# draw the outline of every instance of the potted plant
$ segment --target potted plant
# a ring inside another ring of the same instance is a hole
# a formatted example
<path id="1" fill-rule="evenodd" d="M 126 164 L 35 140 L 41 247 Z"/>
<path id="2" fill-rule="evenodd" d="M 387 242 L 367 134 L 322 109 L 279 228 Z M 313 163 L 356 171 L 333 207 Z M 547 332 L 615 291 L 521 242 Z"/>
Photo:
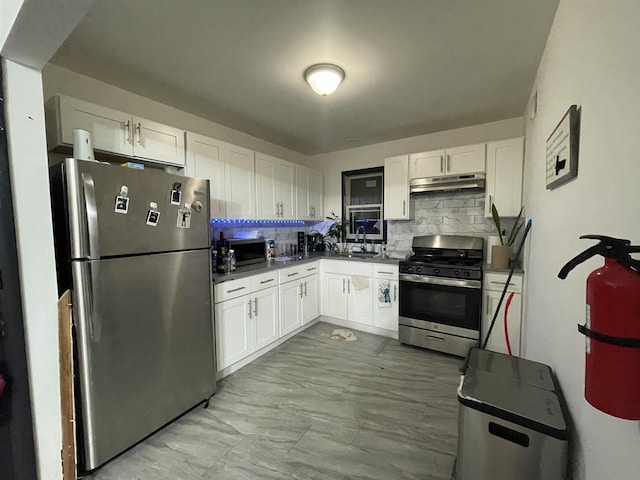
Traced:
<path id="1" fill-rule="evenodd" d="M 502 226 L 501 219 L 494 203 L 492 206 L 492 214 L 493 220 L 498 231 L 500 241 L 501 245 L 495 245 L 492 247 L 491 258 L 491 265 L 495 268 L 503 268 L 505 269 L 509 267 L 509 261 L 511 254 L 511 247 L 515 241 L 520 230 L 524 224 L 524 220 L 521 217 L 523 212 L 524 206 L 522 206 L 518 215 L 516 218 L 510 233 L 508 237 L 506 237 L 506 233 Z"/>
<path id="2" fill-rule="evenodd" d="M 333 222 L 328 229 L 325 238 L 325 242 L 330 250 L 337 251 L 338 253 L 345 252 L 347 247 L 346 238 L 348 227 L 348 221 L 344 219 L 340 219 L 333 211 L 325 219 L 333 221 Z M 333 237 L 333 241 L 329 240 Z"/>

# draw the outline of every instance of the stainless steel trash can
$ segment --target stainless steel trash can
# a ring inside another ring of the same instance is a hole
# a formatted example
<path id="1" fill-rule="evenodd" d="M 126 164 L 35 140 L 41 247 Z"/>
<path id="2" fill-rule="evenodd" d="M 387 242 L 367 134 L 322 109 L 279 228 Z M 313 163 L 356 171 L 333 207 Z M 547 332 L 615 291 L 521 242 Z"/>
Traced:
<path id="1" fill-rule="evenodd" d="M 548 366 L 542 363 L 529 360 L 496 352 L 489 351 L 478 348 L 473 348 L 469 353 L 467 365 L 467 369 L 482 370 L 500 376 L 517 380 L 527 384 L 548 390 L 556 391 L 556 386 L 553 379 L 552 369 Z"/>
<path id="2" fill-rule="evenodd" d="M 452 480 L 561 480 L 566 478 L 569 431 L 568 422 L 561 393 L 555 386 L 550 368 L 541 368 L 530 361 L 482 351 L 470 360 L 458 390 L 459 410 L 458 452 Z"/>

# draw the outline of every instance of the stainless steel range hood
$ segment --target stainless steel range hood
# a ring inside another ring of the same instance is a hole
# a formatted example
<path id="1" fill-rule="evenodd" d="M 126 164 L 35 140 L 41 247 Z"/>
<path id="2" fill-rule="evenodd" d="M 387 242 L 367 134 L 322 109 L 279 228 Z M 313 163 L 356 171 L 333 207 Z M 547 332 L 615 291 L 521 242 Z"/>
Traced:
<path id="1" fill-rule="evenodd" d="M 417 194 L 444 191 L 458 191 L 460 190 L 481 191 L 485 189 L 485 174 L 481 173 L 476 174 L 454 175 L 450 176 L 418 178 L 410 180 L 410 194 Z"/>

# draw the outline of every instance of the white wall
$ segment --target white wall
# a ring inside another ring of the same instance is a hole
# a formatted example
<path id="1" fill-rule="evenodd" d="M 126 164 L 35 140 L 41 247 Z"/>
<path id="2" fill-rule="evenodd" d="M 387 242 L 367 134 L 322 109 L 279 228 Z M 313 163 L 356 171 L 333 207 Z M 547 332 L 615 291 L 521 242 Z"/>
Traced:
<path id="1" fill-rule="evenodd" d="M 350 170 L 381 166 L 384 164 L 384 159 L 391 156 L 428 151 L 444 148 L 516 137 L 523 135 L 523 118 L 517 118 L 418 136 L 366 146 L 310 157 L 307 164 L 312 167 L 322 171 L 324 175 L 324 216 L 331 211 L 341 214 L 341 172 Z"/>
<path id="2" fill-rule="evenodd" d="M 573 460 L 576 478 L 593 480 L 638 478 L 640 470 L 640 430 L 638 422 L 620 420 L 597 411 L 584 400 L 584 338 L 576 331 L 576 324 L 584 321 L 586 275 L 603 263 L 602 258 L 593 259 L 574 270 L 565 281 L 558 280 L 557 274 L 562 265 L 574 255 L 592 245 L 593 241 L 577 240 L 581 234 L 596 233 L 631 239 L 636 244 L 640 244 L 640 222 L 637 215 L 640 202 L 640 137 L 638 130 L 640 115 L 640 66 L 638 46 L 640 42 L 640 3 L 636 0 L 619 0 L 604 2 L 593 0 L 561 0 L 534 87 L 538 92 L 538 116 L 526 124 L 525 201 L 528 215 L 533 218 L 526 276 L 524 351 L 526 356 L 550 364 L 556 371 L 577 427 L 578 447 Z M 545 141 L 571 104 L 578 104 L 582 109 L 578 178 L 553 191 L 545 190 Z M 639 382 L 639 378 L 630 378 L 629 382 Z"/>
<path id="3" fill-rule="evenodd" d="M 13 26 L 24 0 L 2 0 L 0 3 L 0 46 L 3 46 Z"/>
<path id="4" fill-rule="evenodd" d="M 30 381 L 32 414 L 38 476 L 39 480 L 57 480 L 62 478 L 61 457 L 62 441 L 60 404 L 57 293 L 53 238 L 50 210 L 41 69 L 91 6 L 94 0 L 0 0 L 0 49 L 3 58 L 5 114 L 14 209 L 27 358 Z"/>
<path id="5" fill-rule="evenodd" d="M 134 114 L 145 118 L 224 141 L 240 146 L 275 156 L 292 162 L 303 163 L 308 159 L 305 155 L 202 118 L 163 104 L 89 77 L 49 63 L 43 70 L 44 95 L 45 100 L 57 93 L 64 94 L 118 110 Z"/>
<path id="6" fill-rule="evenodd" d="M 5 80 L 7 130 L 21 288 L 30 381 L 35 442 L 39 479 L 61 479 L 61 427 L 59 369 L 57 293 L 52 227 L 51 220 L 43 103 L 40 72 L 8 60 L 2 60 Z"/>

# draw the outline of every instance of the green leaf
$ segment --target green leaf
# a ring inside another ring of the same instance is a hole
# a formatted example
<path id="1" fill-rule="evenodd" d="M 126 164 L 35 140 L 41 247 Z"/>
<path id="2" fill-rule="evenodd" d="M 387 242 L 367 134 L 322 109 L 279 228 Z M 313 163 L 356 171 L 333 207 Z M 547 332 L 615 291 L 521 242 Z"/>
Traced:
<path id="1" fill-rule="evenodd" d="M 499 215 L 496 207 L 495 204 L 492 204 L 492 217 L 498 231 L 499 236 L 501 244 L 502 245 L 504 245 L 501 226 L 500 221 Z"/>
<path id="2" fill-rule="evenodd" d="M 524 207 L 523 205 L 514 223 L 514 226 L 507 241 L 506 245 L 510 246 L 514 243 L 518 233 L 522 227 L 524 223 L 524 221 L 520 222 L 520 221 Z"/>

